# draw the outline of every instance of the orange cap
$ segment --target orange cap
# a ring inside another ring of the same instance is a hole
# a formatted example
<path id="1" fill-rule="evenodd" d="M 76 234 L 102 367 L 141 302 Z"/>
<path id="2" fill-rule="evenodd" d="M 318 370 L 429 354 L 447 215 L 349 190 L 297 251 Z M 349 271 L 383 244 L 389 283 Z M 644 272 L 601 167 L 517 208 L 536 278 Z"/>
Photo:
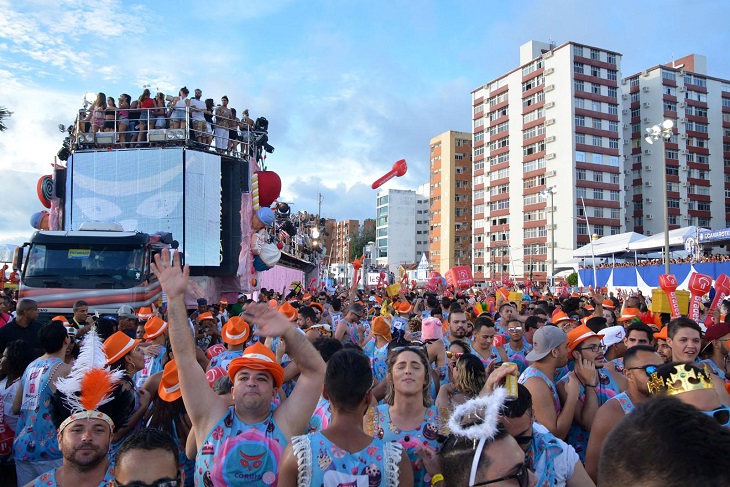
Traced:
<path id="1" fill-rule="evenodd" d="M 654 338 L 657 339 L 661 339 L 666 341 L 668 338 L 668 328 L 669 327 L 665 326 L 658 332 L 653 334 Z"/>
<path id="2" fill-rule="evenodd" d="M 553 324 L 556 324 L 563 321 L 572 321 L 572 320 L 567 314 L 562 311 L 557 311 L 552 315 L 552 319 L 551 320 Z"/>

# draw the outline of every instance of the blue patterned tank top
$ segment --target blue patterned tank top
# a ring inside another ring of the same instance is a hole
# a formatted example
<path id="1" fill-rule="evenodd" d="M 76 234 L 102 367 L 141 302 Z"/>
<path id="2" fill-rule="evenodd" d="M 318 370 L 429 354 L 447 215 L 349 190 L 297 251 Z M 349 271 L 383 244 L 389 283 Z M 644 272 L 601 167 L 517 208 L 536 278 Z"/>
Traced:
<path id="1" fill-rule="evenodd" d="M 615 396 L 620 393 L 619 387 L 615 382 L 610 373 L 603 368 L 597 371 L 599 380 L 595 390 L 597 395 L 599 407 Z M 574 448 L 582 462 L 585 462 L 585 458 L 590 432 L 581 427 L 579 424 L 573 421 L 568 433 L 565 441 Z M 580 388 L 579 401 L 584 404 L 585 402 L 585 388 L 581 383 Z M 566 382 L 568 377 L 564 377 L 560 382 Z"/>
<path id="2" fill-rule="evenodd" d="M 541 371 L 529 365 L 519 377 L 518 382 L 519 383 L 524 385 L 528 379 L 535 377 L 542 379 L 547 384 L 551 391 L 553 398 L 554 405 L 556 413 L 559 415 L 561 411 L 561 405 L 555 384 Z"/>
<path id="3" fill-rule="evenodd" d="M 283 451 L 288 442 L 284 434 L 273 419 L 273 408 L 266 420 L 253 424 L 247 424 L 238 418 L 232 406 L 213 428 L 198 451 L 195 470 L 195 486 L 200 487 L 220 487 L 229 485 L 266 486 L 277 484 L 279 468 Z"/>
<path id="4" fill-rule="evenodd" d="M 56 426 L 52 423 L 50 402 L 53 392 L 50 386 L 50 379 L 63 361 L 57 358 L 51 358 L 43 359 L 39 358 L 32 362 L 26 369 L 22 377 L 18 394 L 22 394 L 22 402 L 17 424 L 16 435 L 13 446 L 13 458 L 17 461 L 29 462 L 53 460 L 63 458 L 58 446 Z"/>
<path id="5" fill-rule="evenodd" d="M 369 446 L 358 452 L 350 453 L 340 448 L 321 433 L 292 437 L 292 446 L 299 467 L 297 485 L 301 487 L 318 486 L 357 486 L 364 485 L 370 487 L 397 487 L 399 479 L 399 463 L 402 452 L 402 445 L 396 442 L 386 442 L 375 437 Z"/>
<path id="6" fill-rule="evenodd" d="M 57 487 L 57 481 L 55 476 L 56 468 L 37 477 L 33 483 L 33 487 Z M 104 479 L 99 483 L 99 487 L 104 487 L 113 485 L 114 473 L 114 467 L 111 462 L 107 468 Z"/>
<path id="7" fill-rule="evenodd" d="M 434 406 L 427 407 L 422 424 L 416 430 L 402 430 L 393 424 L 390 418 L 390 405 L 384 404 L 374 409 L 374 427 L 375 437 L 388 442 L 398 442 L 403 446 L 411 462 L 414 474 L 414 486 L 430 486 L 430 476 L 422 465 L 416 452 L 416 448 L 420 445 L 428 445 L 437 451 L 441 448 L 437 440 L 440 428 L 440 415 L 438 409 Z"/>
<path id="8" fill-rule="evenodd" d="M 611 399 L 618 401 L 624 413 L 624 414 L 628 414 L 632 412 L 635 408 L 634 404 L 626 393 L 627 392 L 621 392 Z"/>

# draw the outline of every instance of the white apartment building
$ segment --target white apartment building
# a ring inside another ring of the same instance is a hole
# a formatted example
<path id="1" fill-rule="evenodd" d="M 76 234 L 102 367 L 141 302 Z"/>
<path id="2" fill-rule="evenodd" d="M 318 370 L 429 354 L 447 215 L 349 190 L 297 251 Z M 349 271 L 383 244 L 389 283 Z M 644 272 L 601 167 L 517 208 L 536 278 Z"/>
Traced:
<path id="1" fill-rule="evenodd" d="M 423 254 L 428 251 L 429 200 L 428 193 L 428 185 L 421 185 L 419 191 L 390 189 L 381 191 L 377 194 L 376 207 L 376 250 L 375 255 L 377 264 L 388 266 L 389 270 L 397 274 L 398 267 L 402 264 L 418 262 Z"/>
<path id="2" fill-rule="evenodd" d="M 536 281 L 545 282 L 553 263 L 571 259 L 573 249 L 589 242 L 588 227 L 598 236 L 622 233 L 625 219 L 622 190 L 624 186 L 620 121 L 619 88 L 621 54 L 605 49 L 569 42 L 559 46 L 533 41 L 520 47 L 520 66 L 472 91 L 473 119 L 473 257 L 473 272 L 476 282 L 499 280 L 508 276 L 520 280 L 531 277 Z M 549 189 L 553 196 L 543 195 Z"/>
<path id="3" fill-rule="evenodd" d="M 626 226 L 631 230 L 648 235 L 664 232 L 664 196 L 666 191 L 669 225 L 670 229 L 692 225 L 718 229 L 730 226 L 730 93 L 730 81 L 707 76 L 706 57 L 694 54 L 668 64 L 655 66 L 623 79 L 621 100 L 623 124 L 623 167 L 626 178 Z M 647 128 L 671 119 L 674 123 L 674 135 L 667 141 L 662 158 L 662 143 L 648 144 L 644 139 Z M 666 163 L 667 187 L 662 187 L 662 170 Z"/>

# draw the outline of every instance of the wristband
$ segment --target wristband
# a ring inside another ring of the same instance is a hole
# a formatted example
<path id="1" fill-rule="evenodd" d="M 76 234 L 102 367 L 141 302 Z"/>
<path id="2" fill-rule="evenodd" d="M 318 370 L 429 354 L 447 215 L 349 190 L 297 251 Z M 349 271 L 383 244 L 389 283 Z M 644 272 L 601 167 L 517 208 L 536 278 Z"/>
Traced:
<path id="1" fill-rule="evenodd" d="M 444 481 L 444 477 L 440 472 L 432 477 L 430 482 L 432 487 L 433 486 L 439 482 Z"/>

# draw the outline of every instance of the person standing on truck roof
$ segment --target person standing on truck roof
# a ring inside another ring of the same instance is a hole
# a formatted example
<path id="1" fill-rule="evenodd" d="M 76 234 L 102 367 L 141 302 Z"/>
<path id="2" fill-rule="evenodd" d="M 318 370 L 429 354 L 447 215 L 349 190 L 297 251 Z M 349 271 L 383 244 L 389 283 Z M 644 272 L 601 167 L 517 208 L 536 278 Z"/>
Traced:
<path id="1" fill-rule="evenodd" d="M 10 321 L 0 329 L 0 354 L 3 352 L 8 343 L 18 339 L 26 341 L 41 354 L 41 345 L 38 338 L 38 333 L 43 325 L 36 321 L 38 316 L 38 307 L 36 301 L 29 299 L 21 299 L 18 303 L 16 309 L 16 317 Z"/>

